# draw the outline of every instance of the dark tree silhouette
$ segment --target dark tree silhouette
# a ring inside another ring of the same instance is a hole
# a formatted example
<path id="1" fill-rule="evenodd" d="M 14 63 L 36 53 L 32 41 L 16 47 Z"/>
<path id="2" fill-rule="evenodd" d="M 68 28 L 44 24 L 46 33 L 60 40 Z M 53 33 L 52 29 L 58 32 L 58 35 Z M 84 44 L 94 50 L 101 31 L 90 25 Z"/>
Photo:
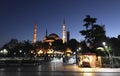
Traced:
<path id="1" fill-rule="evenodd" d="M 44 42 L 46 43 L 43 43 L 43 48 L 45 53 L 50 47 L 50 46 L 48 42 Z"/>
<path id="2" fill-rule="evenodd" d="M 71 39 L 71 41 L 70 39 L 68 43 L 67 41 L 67 46 L 73 51 L 71 52 L 76 52 L 76 51 L 79 46 L 79 42 L 75 39 Z"/>
<path id="3" fill-rule="evenodd" d="M 3 45 L 2 49 L 7 49 L 8 53 L 8 56 L 14 57 L 14 52 L 18 51 L 18 48 L 15 47 L 17 47 L 19 43 L 17 39 L 11 39 L 9 42 L 4 45 Z"/>
<path id="4" fill-rule="evenodd" d="M 37 52 L 38 51 L 43 48 L 43 44 L 42 41 L 38 41 L 34 44 L 33 42 L 33 49 L 36 54 Z"/>
<path id="5" fill-rule="evenodd" d="M 104 26 L 96 24 L 95 24 L 97 19 L 95 18 L 91 18 L 88 14 L 84 20 L 82 20 L 86 23 L 82 26 L 85 26 L 87 28 L 84 30 L 80 31 L 81 35 L 83 35 L 85 38 L 85 42 L 89 48 L 88 50 L 95 51 L 95 48 L 102 44 L 103 40 L 104 42 L 106 37 L 105 33 Z"/>
<path id="6" fill-rule="evenodd" d="M 55 40 L 52 44 L 51 48 L 56 51 L 61 51 L 62 49 L 63 44 L 61 39 L 59 40 Z"/>
<path id="7" fill-rule="evenodd" d="M 23 49 L 22 50 L 26 53 L 29 58 L 31 54 L 31 51 L 33 48 L 31 41 L 27 40 L 24 40 L 23 43 Z"/>
<path id="8" fill-rule="evenodd" d="M 120 56 L 120 40 L 117 38 L 113 38 L 115 37 L 111 38 L 110 39 L 109 41 L 111 42 L 112 52 L 115 56 Z"/>

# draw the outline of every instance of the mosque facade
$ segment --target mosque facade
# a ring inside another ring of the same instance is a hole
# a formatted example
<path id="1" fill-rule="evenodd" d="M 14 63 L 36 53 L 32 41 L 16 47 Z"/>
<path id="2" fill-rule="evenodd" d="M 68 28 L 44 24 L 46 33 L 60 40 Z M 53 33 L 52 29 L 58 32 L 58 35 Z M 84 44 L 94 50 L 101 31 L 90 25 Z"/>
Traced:
<path id="1" fill-rule="evenodd" d="M 62 39 L 63 43 L 67 42 L 67 40 L 68 42 L 70 37 L 70 33 L 71 32 L 67 33 L 69 31 L 66 31 L 66 24 L 64 19 L 62 26 L 62 38 L 59 37 L 56 33 L 52 33 L 48 35 L 48 32 L 46 28 L 46 34 L 44 38 L 43 39 L 43 43 L 47 42 L 51 44 L 52 43 L 56 40 L 58 40 Z M 33 42 L 34 43 L 36 43 L 37 33 L 37 24 L 35 24 L 34 27 Z"/>

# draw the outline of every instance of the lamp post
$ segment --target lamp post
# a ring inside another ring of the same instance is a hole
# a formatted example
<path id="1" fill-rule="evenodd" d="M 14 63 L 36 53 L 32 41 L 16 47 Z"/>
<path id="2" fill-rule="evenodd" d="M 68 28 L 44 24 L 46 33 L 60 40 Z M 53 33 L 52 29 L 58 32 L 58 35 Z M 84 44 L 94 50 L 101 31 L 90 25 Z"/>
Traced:
<path id="1" fill-rule="evenodd" d="M 81 47 L 78 47 L 77 51 L 76 49 L 76 55 L 75 53 L 76 57 L 76 64 L 78 64 L 78 57 L 77 56 L 79 51 L 81 51 Z"/>
<path id="2" fill-rule="evenodd" d="M 106 50 L 109 55 L 110 62 L 112 65 L 111 67 L 113 67 L 113 59 L 111 54 L 109 52 L 108 45 L 107 47 L 106 42 L 102 42 L 103 45 L 105 49 L 105 52 Z"/>

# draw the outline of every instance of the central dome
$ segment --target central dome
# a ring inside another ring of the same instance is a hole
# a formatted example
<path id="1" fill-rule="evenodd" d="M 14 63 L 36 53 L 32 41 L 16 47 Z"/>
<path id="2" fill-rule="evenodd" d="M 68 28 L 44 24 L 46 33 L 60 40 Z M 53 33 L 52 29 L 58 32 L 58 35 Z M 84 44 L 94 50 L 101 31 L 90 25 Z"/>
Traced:
<path id="1" fill-rule="evenodd" d="M 60 38 L 59 37 L 57 34 L 53 33 L 48 36 L 48 37 L 53 38 L 54 38 L 55 40 Z"/>
<path id="2" fill-rule="evenodd" d="M 51 42 L 49 43 L 56 41 L 54 40 L 59 40 L 60 39 L 58 35 L 54 33 L 53 33 L 49 34 L 49 35 L 45 37 L 43 41 L 46 42 Z"/>

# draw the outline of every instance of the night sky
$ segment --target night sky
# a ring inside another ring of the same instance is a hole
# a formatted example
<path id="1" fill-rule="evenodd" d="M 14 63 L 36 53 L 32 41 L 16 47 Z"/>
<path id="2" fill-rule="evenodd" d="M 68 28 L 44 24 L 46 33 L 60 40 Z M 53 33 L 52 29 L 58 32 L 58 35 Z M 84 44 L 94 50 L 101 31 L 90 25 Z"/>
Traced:
<path id="1" fill-rule="evenodd" d="M 79 31 L 85 29 L 83 26 L 84 23 L 83 20 L 86 16 L 86 15 L 90 15 L 92 17 L 97 18 L 97 23 L 103 25 L 105 25 L 106 31 L 106 35 L 109 37 L 117 37 L 120 33 L 120 0 L 0 0 L 0 47 L 7 42 L 14 38 L 18 39 L 19 41 L 28 40 L 32 41 L 33 39 L 33 31 L 34 23 L 37 23 L 38 26 L 37 31 L 37 40 L 41 40 L 42 41 L 45 35 L 46 29 L 48 29 L 48 34 L 54 33 L 58 34 L 59 37 L 62 38 L 62 26 L 64 18 L 65 18 L 67 30 L 69 30 L 71 35 L 70 38 L 74 38 L 78 41 L 83 40 L 83 36 L 80 35 Z"/>

